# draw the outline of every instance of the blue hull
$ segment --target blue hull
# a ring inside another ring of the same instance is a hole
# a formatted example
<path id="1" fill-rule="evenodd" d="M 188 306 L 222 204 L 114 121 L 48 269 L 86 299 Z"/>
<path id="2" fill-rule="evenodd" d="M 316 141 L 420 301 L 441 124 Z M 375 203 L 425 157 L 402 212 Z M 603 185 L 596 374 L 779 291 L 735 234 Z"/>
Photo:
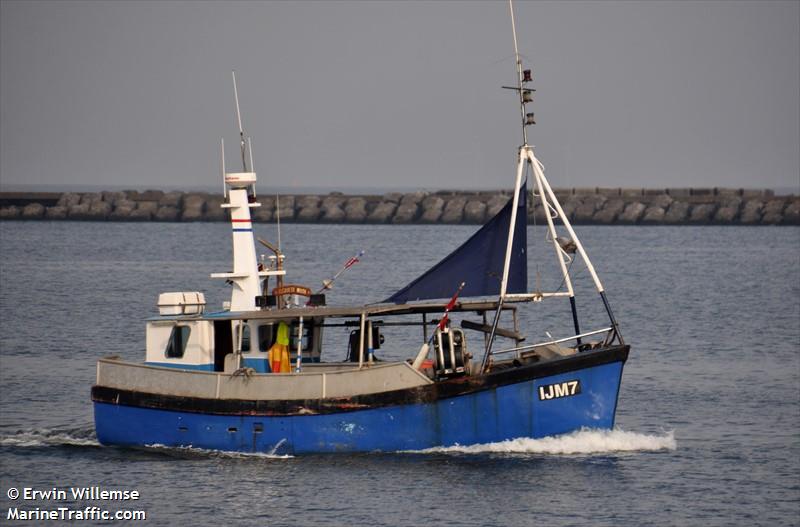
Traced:
<path id="1" fill-rule="evenodd" d="M 439 399 L 431 402 L 382 406 L 371 409 L 311 415 L 220 415 L 139 407 L 95 401 L 95 422 L 98 441 L 110 445 L 144 445 L 187 446 L 215 450 L 285 454 L 342 452 L 419 450 L 439 446 L 489 443 L 521 437 L 538 438 L 566 433 L 585 427 L 609 429 L 613 426 L 624 360 Z"/>

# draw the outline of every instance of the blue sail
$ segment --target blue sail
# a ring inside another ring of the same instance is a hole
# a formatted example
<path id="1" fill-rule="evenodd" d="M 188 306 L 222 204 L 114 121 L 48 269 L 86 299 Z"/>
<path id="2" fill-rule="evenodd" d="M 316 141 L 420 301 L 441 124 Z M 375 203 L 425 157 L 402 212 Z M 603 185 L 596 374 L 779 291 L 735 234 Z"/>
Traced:
<path id="1" fill-rule="evenodd" d="M 450 298 L 455 292 L 462 281 L 467 283 L 459 296 L 468 297 L 498 295 L 502 278 L 513 200 L 509 199 L 508 203 L 478 231 L 464 243 L 430 269 L 390 297 L 383 301 L 387 303 L 401 303 L 427 299 Z M 516 221 L 507 287 L 507 293 L 527 293 L 526 187 L 524 184 L 520 190 L 520 198 L 516 213 Z"/>

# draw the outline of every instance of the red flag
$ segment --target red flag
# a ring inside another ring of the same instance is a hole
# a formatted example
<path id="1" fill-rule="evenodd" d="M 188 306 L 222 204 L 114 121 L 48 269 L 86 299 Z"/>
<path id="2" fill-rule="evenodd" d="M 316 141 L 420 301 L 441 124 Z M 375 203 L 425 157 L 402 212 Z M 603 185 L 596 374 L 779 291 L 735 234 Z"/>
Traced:
<path id="1" fill-rule="evenodd" d="M 443 330 L 449 318 L 448 314 L 455 306 L 458 297 L 465 285 L 465 282 L 462 282 L 457 290 L 451 299 L 446 306 L 444 314 L 440 321 L 438 326 L 439 330 Z"/>

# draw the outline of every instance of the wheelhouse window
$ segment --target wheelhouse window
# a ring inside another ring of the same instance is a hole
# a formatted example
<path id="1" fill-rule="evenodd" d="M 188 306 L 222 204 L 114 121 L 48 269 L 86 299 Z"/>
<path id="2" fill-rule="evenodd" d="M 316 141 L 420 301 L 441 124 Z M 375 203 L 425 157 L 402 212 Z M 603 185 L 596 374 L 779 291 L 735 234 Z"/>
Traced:
<path id="1" fill-rule="evenodd" d="M 250 328 L 249 324 L 243 323 L 240 327 L 242 332 L 241 347 L 241 352 L 249 352 L 251 349 Z"/>
<path id="2" fill-rule="evenodd" d="M 313 343 L 312 339 L 313 329 L 313 322 L 304 322 L 302 335 L 301 338 L 302 351 L 305 352 L 310 351 Z M 299 323 L 293 321 L 291 328 L 289 351 L 292 353 L 296 353 L 298 344 L 298 337 Z"/>
<path id="3" fill-rule="evenodd" d="M 189 326 L 176 326 L 172 328 L 171 334 L 166 346 L 165 355 L 168 358 L 181 358 L 184 356 L 185 350 L 190 334 L 191 330 Z"/>
<path id="4" fill-rule="evenodd" d="M 258 327 L 258 334 L 259 350 L 263 352 L 267 352 L 274 343 L 273 326 L 272 324 L 266 324 Z"/>

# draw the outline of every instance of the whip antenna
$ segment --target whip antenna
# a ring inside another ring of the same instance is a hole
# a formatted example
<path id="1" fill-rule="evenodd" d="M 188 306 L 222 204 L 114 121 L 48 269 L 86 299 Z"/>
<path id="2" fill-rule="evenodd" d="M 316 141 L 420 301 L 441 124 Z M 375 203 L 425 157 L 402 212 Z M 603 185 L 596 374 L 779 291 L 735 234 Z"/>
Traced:
<path id="1" fill-rule="evenodd" d="M 243 172 L 248 172 L 246 161 L 246 145 L 241 118 L 237 86 L 236 82 L 235 71 L 232 71 L 232 75 L 236 110 L 237 119 L 240 135 L 240 144 L 243 168 Z"/>
<path id="2" fill-rule="evenodd" d="M 520 104 L 522 129 L 523 141 L 523 145 L 527 145 L 527 126 L 535 124 L 534 113 L 530 113 L 526 112 L 525 104 L 533 101 L 533 93 L 535 89 L 527 87 L 527 83 L 532 81 L 531 69 L 523 70 L 518 47 L 513 6 L 512 0 L 509 0 L 509 7 L 512 26 L 512 33 L 513 37 L 516 68 L 517 85 L 515 87 L 503 86 L 503 88 L 514 90 L 518 92 Z"/>

